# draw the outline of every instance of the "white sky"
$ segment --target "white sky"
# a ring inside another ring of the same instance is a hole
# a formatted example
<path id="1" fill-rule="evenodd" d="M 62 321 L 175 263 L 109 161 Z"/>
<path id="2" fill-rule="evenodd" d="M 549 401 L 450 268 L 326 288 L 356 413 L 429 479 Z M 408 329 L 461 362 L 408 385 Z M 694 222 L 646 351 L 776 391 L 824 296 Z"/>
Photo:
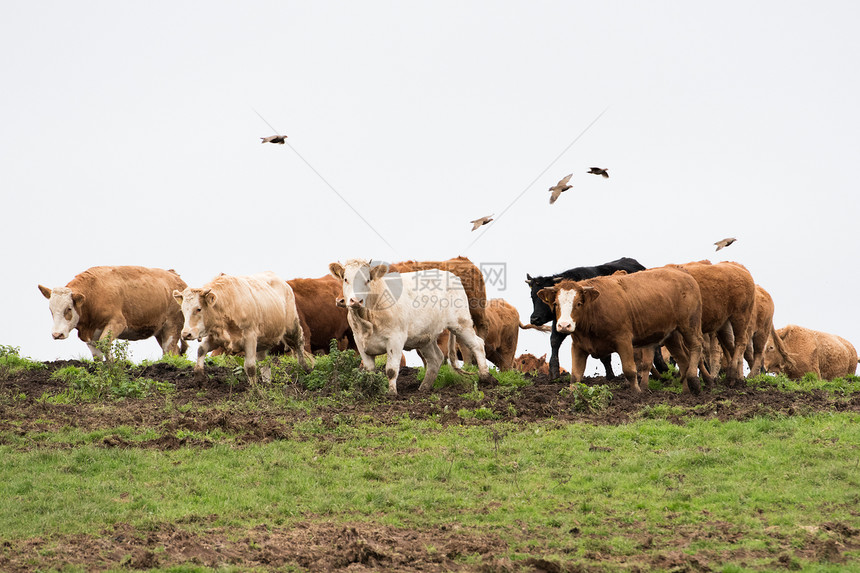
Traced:
<path id="1" fill-rule="evenodd" d="M 191 286 L 199 286 L 221 271 L 237 275 L 271 269 L 285 278 L 325 275 L 329 262 L 355 257 L 389 260 L 447 258 L 461 254 L 477 262 L 507 262 L 507 289 L 487 292 L 513 302 L 525 323 L 532 308 L 524 278 L 631 255 L 648 267 L 708 258 L 743 262 L 776 302 L 776 327 L 792 323 L 839 334 L 860 345 L 857 304 L 858 262 L 856 165 L 860 152 L 859 4 L 855 2 L 646 2 L 46 2 L 6 1 L 0 9 L 0 185 L 4 215 L 0 228 L 4 262 L 0 343 L 21 347 L 23 354 L 42 360 L 90 356 L 78 337 L 54 342 L 47 303 L 35 286 L 61 286 L 89 266 L 131 264 L 176 269 Z M 379 239 L 290 147 L 258 143 L 273 132 L 253 110 L 290 137 L 288 141 L 386 240 Z M 518 351 L 549 352 L 548 335 L 523 331 Z M 547 188 L 571 171 L 573 188 L 550 207 Z M 159 357 L 157 343 L 151 340 L 131 344 L 135 359 Z M 468 221 L 492 212 L 499 220 L 472 234 Z M 543 170 L 605 109 L 605 114 L 542 176 Z M 716 255 L 712 243 L 729 235 L 739 241 Z M 610 168 L 610 180 L 584 173 L 593 165 Z M 562 366 L 569 365 L 569 342 L 562 347 Z M 497 217 L 525 189 L 523 197 L 503 216 Z"/>

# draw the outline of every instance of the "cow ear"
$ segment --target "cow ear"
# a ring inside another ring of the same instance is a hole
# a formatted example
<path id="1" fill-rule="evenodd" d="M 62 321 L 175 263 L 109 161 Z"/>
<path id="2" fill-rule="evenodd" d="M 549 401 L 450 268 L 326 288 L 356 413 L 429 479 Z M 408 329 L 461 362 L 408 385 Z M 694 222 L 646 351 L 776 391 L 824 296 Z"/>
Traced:
<path id="1" fill-rule="evenodd" d="M 43 286 L 44 285 L 38 285 L 38 288 L 45 298 L 50 299 L 52 291 L 48 288 Z"/>
<path id="2" fill-rule="evenodd" d="M 338 262 L 334 262 L 329 264 L 329 271 L 331 275 L 340 280 L 343 280 L 344 276 L 344 267 Z"/>
<path id="3" fill-rule="evenodd" d="M 617 270 L 611 275 L 614 276 L 621 276 L 629 274 L 624 270 Z"/>
<path id="4" fill-rule="evenodd" d="M 215 293 L 210 289 L 206 289 L 201 295 L 201 300 L 205 302 L 207 305 L 212 306 L 216 303 L 217 297 Z"/>
<path id="5" fill-rule="evenodd" d="M 585 300 L 594 300 L 598 298 L 600 294 L 599 290 L 592 286 L 582 286 L 582 295 Z"/>
<path id="6" fill-rule="evenodd" d="M 531 277 L 529 273 L 527 273 L 525 281 L 526 284 L 530 286 L 532 285 L 533 277 Z"/>
<path id="7" fill-rule="evenodd" d="M 72 300 L 74 304 L 75 307 L 80 308 L 86 298 L 84 294 L 80 293 L 72 293 Z"/>
<path id="8" fill-rule="evenodd" d="M 389 266 L 383 263 L 371 268 L 369 275 L 371 281 L 377 279 L 384 277 L 389 271 Z"/>
<path id="9" fill-rule="evenodd" d="M 177 303 L 181 305 L 183 301 L 183 295 L 181 291 L 175 290 L 174 290 L 172 294 Z"/>
<path id="10" fill-rule="evenodd" d="M 557 296 L 557 287 L 548 287 L 542 289 L 537 293 L 539 298 L 547 304 L 552 307 L 555 303 Z"/>

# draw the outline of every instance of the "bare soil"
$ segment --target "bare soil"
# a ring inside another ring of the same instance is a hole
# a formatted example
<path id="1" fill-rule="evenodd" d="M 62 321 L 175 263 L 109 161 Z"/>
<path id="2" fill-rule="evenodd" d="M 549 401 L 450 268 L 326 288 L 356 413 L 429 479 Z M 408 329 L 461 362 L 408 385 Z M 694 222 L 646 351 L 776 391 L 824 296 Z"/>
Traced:
<path id="1" fill-rule="evenodd" d="M 601 565 L 585 566 L 535 558 L 514 561 L 503 557 L 509 546 L 500 536 L 461 530 L 458 525 L 430 527 L 421 530 L 403 529 L 368 522 L 336 523 L 314 519 L 287 527 L 261 525 L 247 530 L 215 525 L 218 515 L 187 523 L 163 523 L 144 531 L 120 522 L 96 535 L 70 535 L 7 541 L 0 531 L 0 571 L 18 572 L 74 566 L 91 572 L 114 568 L 137 570 L 188 564 L 212 567 L 234 566 L 240 569 L 334 571 L 603 571 L 607 568 L 640 571 L 712 571 L 725 561 L 743 562 L 775 556 L 769 569 L 788 570 L 799 568 L 798 559 L 836 563 L 845 562 L 844 552 L 860 548 L 860 530 L 843 523 L 827 523 L 817 526 L 831 534 L 826 542 L 813 534 L 801 548 L 775 536 L 774 543 L 782 552 L 688 555 L 681 550 L 696 539 L 740 535 L 727 524 L 716 522 L 689 530 L 667 523 L 664 536 L 637 534 L 637 524 L 621 524 L 643 548 L 637 560 L 597 554 L 585 557 Z M 398 396 L 320 406 L 312 411 L 272 407 L 234 411 L 213 407 L 228 400 L 243 401 L 255 391 L 225 368 L 207 367 L 206 377 L 194 377 L 191 370 L 159 364 L 139 370 L 138 376 L 174 383 L 176 389 L 168 399 L 158 394 L 146 398 L 94 403 L 50 404 L 38 398 L 62 392 L 66 385 L 49 377 L 59 367 L 85 364 L 73 361 L 47 362 L 48 369 L 27 372 L 0 382 L 0 432 L 7 436 L 74 428 L 88 431 L 123 426 L 160 429 L 161 437 L 133 444 L 116 434 L 106 436 L 99 445 L 108 448 L 139 447 L 165 449 L 210 447 L 208 439 L 177 438 L 177 430 L 191 430 L 200 435 L 217 428 L 235 437 L 236 445 L 305 438 L 294 433 L 294 424 L 317 417 L 332 428 L 348 416 L 370 416 L 380 424 L 396 423 L 406 414 L 413 419 L 435 418 L 445 425 L 548 422 L 621 425 L 643 417 L 643 409 L 660 404 L 685 407 L 684 416 L 721 420 L 746 420 L 759 415 L 798 415 L 837 411 L 860 412 L 860 394 L 845 398 L 822 392 L 786 393 L 775 389 L 731 388 L 720 386 L 699 396 L 664 391 L 633 394 L 622 379 L 588 378 L 588 384 L 609 384 L 614 395 L 609 407 L 601 412 L 575 412 L 569 399 L 559 393 L 568 384 L 535 376 L 532 386 L 517 390 L 493 384 L 479 386 L 486 396 L 480 405 L 492 409 L 499 420 L 463 419 L 456 414 L 462 408 L 475 409 L 476 401 L 463 397 L 464 387 L 449 387 L 436 391 L 439 400 L 423 400 L 414 368 L 401 368 Z M 286 384 L 282 390 L 300 399 L 312 393 Z M 336 440 L 335 433 L 319 435 L 320 440 Z M 528 527 L 524 524 L 522 537 L 532 541 Z M 682 425 L 687 420 L 670 416 L 669 420 Z M 578 536 L 576 527 L 567 534 Z"/>

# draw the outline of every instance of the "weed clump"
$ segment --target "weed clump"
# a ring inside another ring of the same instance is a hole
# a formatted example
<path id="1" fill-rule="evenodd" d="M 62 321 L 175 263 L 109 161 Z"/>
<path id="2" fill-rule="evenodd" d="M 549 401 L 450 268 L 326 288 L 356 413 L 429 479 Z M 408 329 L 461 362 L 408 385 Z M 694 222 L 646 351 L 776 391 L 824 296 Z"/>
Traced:
<path id="1" fill-rule="evenodd" d="M 20 356 L 20 348 L 6 345 L 0 345 L 0 380 L 5 380 L 13 377 L 24 371 L 34 370 L 47 368 L 46 365 L 40 362 L 36 362 Z"/>
<path id="2" fill-rule="evenodd" d="M 599 385 L 589 386 L 581 382 L 572 384 L 569 389 L 563 389 L 561 394 L 567 393 L 573 400 L 573 409 L 576 411 L 583 411 L 600 412 L 605 410 L 609 405 L 612 399 L 612 393 L 607 385 Z"/>
<path id="3" fill-rule="evenodd" d="M 306 373 L 300 370 L 297 373 L 297 381 L 308 390 L 315 391 L 344 392 L 354 394 L 360 397 L 369 398 L 375 397 L 386 393 L 388 389 L 388 381 L 384 372 L 376 371 L 371 372 L 360 368 L 361 362 L 360 356 L 353 350 L 338 350 L 337 341 L 332 340 L 329 354 L 317 357 L 314 369 L 310 372 Z"/>
<path id="4" fill-rule="evenodd" d="M 71 400 L 75 399 L 89 401 L 110 398 L 142 398 L 154 392 L 167 393 L 174 390 L 175 385 L 146 378 L 135 378 L 130 373 L 133 365 L 128 357 L 129 342 L 125 341 L 112 341 L 106 338 L 95 343 L 96 347 L 105 357 L 103 361 L 94 361 L 91 371 L 81 367 L 70 366 L 56 370 L 50 378 L 64 381 L 69 387 L 63 398 Z"/>

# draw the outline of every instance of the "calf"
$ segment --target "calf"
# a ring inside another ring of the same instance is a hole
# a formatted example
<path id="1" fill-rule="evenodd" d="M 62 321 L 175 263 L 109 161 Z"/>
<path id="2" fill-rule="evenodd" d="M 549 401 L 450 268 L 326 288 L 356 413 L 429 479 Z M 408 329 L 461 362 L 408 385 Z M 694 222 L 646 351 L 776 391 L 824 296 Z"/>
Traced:
<path id="1" fill-rule="evenodd" d="M 127 340 L 138 340 L 155 337 L 164 354 L 184 354 L 187 348 L 186 342 L 179 339 L 182 326 L 182 313 L 173 302 L 171 294 L 174 289 L 183 289 L 187 286 L 175 271 L 135 266 L 100 266 L 90 268 L 74 277 L 65 287 L 48 288 L 38 284 L 39 291 L 48 299 L 53 321 L 52 337 L 56 340 L 67 339 L 72 329 L 77 329 L 79 339 L 86 343 L 95 360 L 103 358 L 102 352 L 96 347 L 95 342 L 109 337 Z"/>
<path id="2" fill-rule="evenodd" d="M 268 350 L 282 342 L 293 351 L 300 365 L 307 370 L 312 367 L 312 357 L 306 356 L 303 333 L 299 320 L 292 288 L 271 271 L 248 276 L 233 276 L 222 274 L 199 289 L 186 288 L 182 291 L 174 290 L 173 296 L 180 307 L 184 320 L 182 339 L 202 341 L 199 347 L 195 373 L 203 373 L 205 355 L 211 350 L 219 348 L 230 354 L 245 354 L 244 369 L 251 383 L 257 384 L 256 361 L 263 358 Z"/>
<path id="3" fill-rule="evenodd" d="M 641 392 L 637 373 L 641 368 L 635 357 L 635 347 L 642 347 L 644 355 L 651 357 L 658 345 L 666 344 L 670 351 L 684 347 L 689 351 L 677 358 L 684 388 L 695 394 L 701 391 L 695 369 L 701 355 L 702 343 L 701 323 L 702 301 L 698 284 L 688 272 L 671 268 L 657 268 L 632 274 L 601 277 L 580 281 L 563 281 L 554 286 L 541 289 L 537 295 L 553 309 L 558 332 L 571 334 L 572 353 L 571 384 L 580 382 L 584 373 L 587 355 L 604 356 L 616 351 L 621 359 L 623 373 L 634 391 Z"/>
<path id="4" fill-rule="evenodd" d="M 520 323 L 517 309 L 501 298 L 489 300 L 486 309 L 486 316 L 488 328 L 484 341 L 486 358 L 491 362 L 501 371 L 513 369 L 513 362 L 518 340 L 519 328 L 528 328 Z M 438 344 L 443 353 L 451 354 L 448 348 L 449 334 L 447 330 L 439 336 Z M 466 360 L 470 361 L 469 356 L 465 356 Z"/>
<path id="5" fill-rule="evenodd" d="M 431 389 L 443 360 L 443 354 L 436 342 L 443 330 L 448 328 L 475 357 L 482 381 L 489 378 L 483 342 L 476 334 L 469 310 L 469 300 L 458 277 L 445 271 L 435 271 L 429 275 L 423 271 L 388 275 L 389 266 L 385 264 L 373 266 L 367 261 L 352 259 L 342 265 L 336 262 L 329 265 L 331 274 L 342 281 L 343 296 L 338 303 L 348 308 L 348 318 L 364 367 L 369 370 L 375 369 L 374 356 L 387 355 L 386 370 L 391 395 L 397 393 L 396 383 L 403 350 L 417 349 L 426 367 L 425 377 L 419 389 L 424 392 Z M 425 288 L 428 275 L 440 279 L 431 290 Z"/>

